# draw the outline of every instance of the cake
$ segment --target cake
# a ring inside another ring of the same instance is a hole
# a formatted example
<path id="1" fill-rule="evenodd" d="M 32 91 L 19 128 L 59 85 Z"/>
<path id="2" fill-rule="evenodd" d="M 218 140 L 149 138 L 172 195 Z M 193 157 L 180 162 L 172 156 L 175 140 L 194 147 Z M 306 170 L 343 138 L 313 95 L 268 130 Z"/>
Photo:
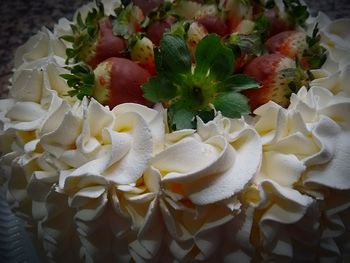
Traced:
<path id="1" fill-rule="evenodd" d="M 350 44 L 349 19 L 331 20 L 322 12 L 316 17 L 309 16 L 307 7 L 297 0 L 272 1 L 244 0 L 200 1 L 129 1 L 105 0 L 85 5 L 77 11 L 72 22 L 62 17 L 52 31 L 44 28 L 17 50 L 9 97 L 0 101 L 0 116 L 1 166 L 6 183 L 8 199 L 17 215 L 26 221 L 26 228 L 43 262 L 342 262 L 350 259 Z"/>

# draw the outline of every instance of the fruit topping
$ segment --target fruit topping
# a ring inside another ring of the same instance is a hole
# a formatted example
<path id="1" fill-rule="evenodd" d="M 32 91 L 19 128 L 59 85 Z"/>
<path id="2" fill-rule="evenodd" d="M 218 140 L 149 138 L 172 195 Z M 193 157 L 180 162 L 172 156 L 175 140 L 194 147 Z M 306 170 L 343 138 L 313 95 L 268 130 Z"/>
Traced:
<path id="1" fill-rule="evenodd" d="M 195 65 L 192 65 L 190 53 L 184 40 L 177 36 L 169 35 L 165 35 L 161 43 L 159 48 L 155 49 L 155 58 L 158 76 L 153 77 L 143 87 L 145 98 L 151 101 L 164 103 L 168 108 L 168 116 L 170 128 L 174 130 L 195 127 L 196 120 L 195 116 L 198 115 L 205 119 L 211 119 L 214 115 L 214 110 L 219 110 L 225 116 L 234 118 L 249 113 L 249 107 L 246 98 L 240 93 L 242 90 L 259 87 L 258 83 L 249 77 L 242 75 L 232 75 L 234 59 L 233 51 L 222 44 L 219 37 L 213 34 L 209 34 L 200 41 L 196 49 L 195 56 Z"/>
<path id="2" fill-rule="evenodd" d="M 326 59 L 326 51 L 320 44 L 320 37 L 316 26 L 310 37 L 303 31 L 308 14 L 307 9 L 298 0 L 266 1 L 254 0 L 186 1 L 182 0 L 166 1 L 153 0 L 147 1 L 131 0 L 122 0 L 120 6 L 114 10 L 115 16 L 105 16 L 103 4 L 99 3 L 87 15 L 85 19 L 79 13 L 72 25 L 72 35 L 60 37 L 67 43 L 67 67 L 72 73 L 62 75 L 72 89 L 68 94 L 81 99 L 85 96 L 89 98 L 94 97 L 101 103 L 111 107 L 126 102 L 134 102 L 149 106 L 160 103 L 167 108 L 169 129 L 174 130 L 196 127 L 196 115 L 206 122 L 212 119 L 218 110 L 226 117 L 238 118 L 246 114 L 250 114 L 258 107 L 272 100 L 284 107 L 288 107 L 290 94 L 305 86 L 313 79 L 310 69 L 319 69 Z"/>
<path id="3" fill-rule="evenodd" d="M 131 38 L 131 42 L 133 42 L 129 45 L 130 51 L 131 49 L 130 55 L 132 60 L 139 63 L 139 65 L 148 71 L 151 75 L 155 75 L 156 73 L 155 65 L 154 60 L 154 52 L 153 50 L 154 46 L 152 42 L 149 38 L 145 37 L 141 37 L 137 35 L 136 34 L 132 40 Z"/>

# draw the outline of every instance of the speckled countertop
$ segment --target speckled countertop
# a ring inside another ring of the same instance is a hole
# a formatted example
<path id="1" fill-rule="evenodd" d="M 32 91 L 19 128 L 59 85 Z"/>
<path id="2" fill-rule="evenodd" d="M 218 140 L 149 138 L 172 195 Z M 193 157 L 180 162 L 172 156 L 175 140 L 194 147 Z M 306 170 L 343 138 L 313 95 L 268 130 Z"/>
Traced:
<path id="1" fill-rule="evenodd" d="M 32 35 L 36 33 L 43 25 L 51 29 L 58 19 L 64 16 L 70 19 L 77 8 L 85 3 L 91 2 L 88 0 L 5 0 L 0 0 L 0 97 L 6 96 L 6 89 L 8 85 L 8 80 L 11 75 L 11 71 L 13 64 L 14 51 Z M 321 10 L 328 14 L 333 19 L 342 17 L 346 17 L 350 18 L 350 0 L 304 0 L 310 6 L 314 13 L 319 10 Z"/>

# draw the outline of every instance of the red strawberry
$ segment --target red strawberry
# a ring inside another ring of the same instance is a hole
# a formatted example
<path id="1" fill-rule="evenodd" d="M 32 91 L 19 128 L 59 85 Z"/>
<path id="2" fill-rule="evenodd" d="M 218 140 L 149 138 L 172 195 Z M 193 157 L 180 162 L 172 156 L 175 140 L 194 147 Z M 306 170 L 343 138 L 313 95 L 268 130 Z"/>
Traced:
<path id="1" fill-rule="evenodd" d="M 220 36 L 224 36 L 228 34 L 228 27 L 225 22 L 222 18 L 216 15 L 203 15 L 205 16 L 201 16 L 197 19 L 198 23 L 202 24 L 206 29 L 209 33 L 214 33 Z"/>
<path id="2" fill-rule="evenodd" d="M 155 75 L 156 71 L 154 59 L 153 43 L 150 39 L 146 37 L 142 37 L 141 39 L 137 39 L 135 43 L 131 48 L 130 56 L 133 61 L 138 62 L 140 66 L 147 70 L 151 75 Z"/>
<path id="3" fill-rule="evenodd" d="M 242 20 L 247 19 L 249 20 L 252 19 L 253 9 L 253 7 L 244 3 L 242 2 L 244 1 L 228 0 L 224 0 L 223 3 L 223 10 L 228 13 L 227 14 L 227 18 L 226 20 L 228 33 L 230 33 L 240 31 L 236 29 L 239 24 L 240 24 Z"/>
<path id="4" fill-rule="evenodd" d="M 121 37 L 115 36 L 113 33 L 111 21 L 106 18 L 99 21 L 99 32 L 98 37 L 94 43 L 86 49 L 84 49 L 81 55 L 88 64 L 93 68 L 94 68 L 101 62 L 106 59 L 110 57 L 119 57 L 123 56 L 126 46 L 125 40 Z"/>
<path id="5" fill-rule="evenodd" d="M 240 55 L 235 59 L 234 68 L 234 72 L 237 73 L 242 71 L 247 64 L 255 58 L 255 55 L 251 54 L 248 54 L 244 53 Z"/>
<path id="6" fill-rule="evenodd" d="M 141 24 L 145 18 L 143 13 L 141 9 L 137 6 L 132 5 L 128 5 L 125 9 L 121 9 L 115 19 L 113 25 L 113 31 L 115 35 L 121 36 L 127 39 L 135 33 L 139 32 L 143 29 L 142 28 Z"/>
<path id="7" fill-rule="evenodd" d="M 156 8 L 160 6 L 160 4 L 164 1 L 160 0 L 133 0 L 132 2 L 142 10 L 145 15 L 147 15 L 152 11 L 156 9 Z"/>
<path id="8" fill-rule="evenodd" d="M 304 51 L 307 47 L 306 37 L 307 37 L 306 33 L 299 31 L 285 31 L 275 35 L 271 37 L 266 41 L 265 45 L 267 49 L 270 53 L 278 53 L 294 59 L 297 57 L 301 58 Z"/>
<path id="9" fill-rule="evenodd" d="M 268 20 L 269 24 L 268 36 L 272 36 L 284 31 L 292 30 L 294 28 L 294 24 L 290 21 L 288 21 L 286 14 L 279 12 L 277 8 L 272 8 L 274 9 L 270 9 L 265 12 L 265 15 Z"/>
<path id="10" fill-rule="evenodd" d="M 95 87 L 93 91 L 93 97 L 97 99 L 101 104 L 108 105 L 112 108 L 118 104 L 130 102 L 151 106 L 151 103 L 144 98 L 141 86 L 149 80 L 150 74 L 144 69 L 129 59 L 112 57 L 99 64 L 94 71 L 95 79 Z"/>
<path id="11" fill-rule="evenodd" d="M 174 23 L 175 19 L 174 17 L 168 17 L 165 19 L 161 20 L 157 20 L 150 24 L 147 29 L 146 32 L 147 37 L 156 45 L 158 46 L 160 42 L 165 31 L 167 31 L 171 26 Z"/>
<path id="12" fill-rule="evenodd" d="M 280 72 L 283 70 L 296 68 L 295 62 L 290 58 L 277 54 L 266 54 L 258 57 L 251 61 L 245 68 L 244 73 L 256 79 L 262 86 L 258 89 L 245 90 L 244 93 L 249 99 L 249 103 L 252 111 L 255 109 L 271 100 L 279 104 L 284 107 L 288 106 L 289 102 L 289 96 L 292 92 L 288 84 L 292 81 L 290 77 L 283 74 Z"/>

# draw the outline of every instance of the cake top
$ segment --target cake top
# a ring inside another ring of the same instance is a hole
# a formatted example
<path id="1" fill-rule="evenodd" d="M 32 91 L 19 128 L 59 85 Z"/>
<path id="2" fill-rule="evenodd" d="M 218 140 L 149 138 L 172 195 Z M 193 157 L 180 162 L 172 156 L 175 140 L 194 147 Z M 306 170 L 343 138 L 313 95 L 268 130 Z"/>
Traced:
<path id="1" fill-rule="evenodd" d="M 320 38 L 317 25 L 309 36 L 302 30 L 309 15 L 306 7 L 298 1 L 282 1 L 279 6 L 272 1 L 265 3 L 261 1 L 207 1 L 200 2 L 184 1 L 160 1 L 138 2 L 126 1 L 106 15 L 102 2 L 84 15 L 78 11 L 75 24 L 71 24 L 71 33 L 60 37 L 71 45 L 66 51 L 68 65 L 75 64 L 69 68 L 72 73 L 63 75 L 72 89 L 68 94 L 82 99 L 84 96 L 93 97 L 103 104 L 112 107 L 125 102 L 133 102 L 151 106 L 155 103 L 162 103 L 168 110 L 169 129 L 174 130 L 196 127 L 196 115 L 207 121 L 214 119 L 215 112 L 219 111 L 226 117 L 237 118 L 250 113 L 256 108 L 270 100 L 274 101 L 285 107 L 289 105 L 289 96 L 303 85 L 307 85 L 314 78 L 309 70 L 321 67 L 325 60 L 325 49 L 319 45 Z"/>

